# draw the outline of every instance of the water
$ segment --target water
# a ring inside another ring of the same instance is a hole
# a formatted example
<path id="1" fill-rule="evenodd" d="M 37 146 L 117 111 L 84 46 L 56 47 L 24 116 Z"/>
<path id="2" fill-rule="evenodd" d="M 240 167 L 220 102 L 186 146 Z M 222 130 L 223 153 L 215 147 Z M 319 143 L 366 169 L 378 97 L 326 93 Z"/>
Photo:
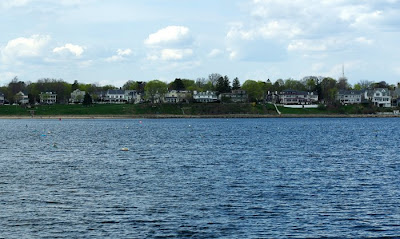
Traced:
<path id="1" fill-rule="evenodd" d="M 331 237 L 374 238 L 400 236 L 400 133 L 397 119 L 192 119 L 134 120 L 0 120 L 0 238 L 291 238 L 327 238 Z M 129 148 L 128 152 L 120 151 L 123 147 Z"/>

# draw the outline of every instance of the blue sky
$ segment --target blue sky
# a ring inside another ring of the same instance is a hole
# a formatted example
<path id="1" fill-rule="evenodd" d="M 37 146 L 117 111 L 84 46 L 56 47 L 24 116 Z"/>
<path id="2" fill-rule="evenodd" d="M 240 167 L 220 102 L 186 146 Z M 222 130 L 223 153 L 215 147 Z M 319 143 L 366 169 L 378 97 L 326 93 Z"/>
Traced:
<path id="1" fill-rule="evenodd" d="M 298 0 L 294 1 L 280 0 L 142 0 L 0 0 L 0 85 L 7 84 L 15 75 L 21 80 L 34 82 L 41 78 L 60 78 L 72 83 L 75 79 L 83 83 L 111 84 L 121 87 L 127 80 L 141 81 L 160 80 L 170 82 L 177 78 L 194 79 L 216 73 L 227 75 L 232 79 L 237 76 L 242 83 L 248 79 L 261 81 L 292 78 L 297 80 L 310 75 L 340 78 L 344 64 L 345 74 L 352 85 L 362 80 L 383 81 L 394 84 L 400 81 L 400 0 Z"/>

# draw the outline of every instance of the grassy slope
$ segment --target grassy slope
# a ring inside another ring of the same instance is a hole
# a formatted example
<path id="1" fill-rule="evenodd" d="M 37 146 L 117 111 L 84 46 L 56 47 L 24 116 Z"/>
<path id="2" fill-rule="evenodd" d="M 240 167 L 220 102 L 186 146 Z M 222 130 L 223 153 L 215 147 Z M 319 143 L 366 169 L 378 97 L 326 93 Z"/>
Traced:
<path id="1" fill-rule="evenodd" d="M 174 104 L 161 104 L 157 105 L 145 104 L 134 105 L 130 104 L 97 104 L 92 106 L 74 105 L 46 105 L 36 106 L 35 108 L 29 109 L 18 106 L 0 106 L 0 116 L 30 116 L 29 110 L 34 110 L 36 116 L 67 115 L 75 115 L 79 116 L 92 115 L 141 115 L 152 114 L 191 115 L 199 115 L 234 114 L 275 114 L 276 112 L 271 107 L 258 105 L 244 104 L 186 104 L 182 105 Z"/>
<path id="2" fill-rule="evenodd" d="M 277 114 L 273 105 L 269 104 L 265 106 L 252 104 L 222 104 L 216 103 L 214 104 L 197 104 L 159 104 L 155 105 L 147 104 L 141 104 L 137 105 L 129 104 L 98 104 L 87 107 L 82 105 L 48 105 L 38 106 L 33 109 L 29 109 L 18 106 L 0 106 L 0 116 L 30 116 L 29 110 L 35 110 L 35 116 L 67 115 L 74 115 L 78 116 L 93 115 L 152 115 L 159 114 L 182 115 L 221 115 L 240 114 L 275 115 Z M 360 105 L 351 105 L 347 106 L 341 106 L 337 108 L 319 109 L 295 109 L 278 107 L 284 116 L 286 114 L 304 115 L 311 114 L 316 115 L 321 114 L 369 114 L 373 113 L 378 109 L 372 109 L 368 107 Z"/>

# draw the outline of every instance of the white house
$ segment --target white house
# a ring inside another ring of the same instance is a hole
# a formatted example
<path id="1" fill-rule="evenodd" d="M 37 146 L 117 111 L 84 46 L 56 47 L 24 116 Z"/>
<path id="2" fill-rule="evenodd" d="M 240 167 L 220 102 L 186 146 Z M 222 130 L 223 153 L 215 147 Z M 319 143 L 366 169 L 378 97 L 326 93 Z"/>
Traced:
<path id="1" fill-rule="evenodd" d="M 52 92 L 41 92 L 39 96 L 40 98 L 40 103 L 43 104 L 55 104 L 57 99 L 57 94 Z"/>
<path id="2" fill-rule="evenodd" d="M 218 101 L 218 97 L 216 93 L 217 92 L 212 91 L 200 92 L 194 91 L 193 94 L 193 98 L 195 102 L 201 102 L 205 103 L 216 102 Z"/>
<path id="3" fill-rule="evenodd" d="M 280 104 L 294 104 L 299 105 L 317 103 L 318 101 L 318 94 L 315 92 L 306 92 L 302 91 L 292 90 L 288 89 L 290 90 L 285 90 L 279 93 Z"/>
<path id="4" fill-rule="evenodd" d="M 188 91 L 182 91 L 172 90 L 168 92 L 167 92 L 164 97 L 164 102 L 169 103 L 179 103 L 186 102 L 189 100 L 190 96 L 190 92 Z"/>
<path id="5" fill-rule="evenodd" d="M 124 95 L 124 99 L 126 102 L 133 103 L 140 103 L 142 101 L 141 96 L 136 90 L 125 90 Z"/>
<path id="6" fill-rule="evenodd" d="M 375 88 L 377 89 L 365 91 L 364 95 L 365 99 L 370 100 L 375 106 L 380 107 L 391 107 L 392 95 L 391 97 L 390 91 L 386 88 Z"/>
<path id="7" fill-rule="evenodd" d="M 336 99 L 342 104 L 359 104 L 362 102 L 362 98 L 364 91 L 350 90 L 340 90 L 337 94 Z"/>
<path id="8" fill-rule="evenodd" d="M 82 91 L 78 89 L 77 89 L 72 92 L 71 91 L 71 95 L 70 102 L 73 103 L 82 103 L 84 98 L 84 95 L 87 93 L 84 91 Z"/>
<path id="9" fill-rule="evenodd" d="M 105 95 L 105 101 L 111 103 L 122 103 L 126 101 L 125 98 L 125 91 L 126 90 L 116 89 L 111 90 L 111 89 L 107 91 Z"/>
<path id="10" fill-rule="evenodd" d="M 16 101 L 16 103 L 23 104 L 21 105 L 27 104 L 29 103 L 29 99 L 28 95 L 26 95 L 21 91 L 20 91 L 15 95 Z"/>

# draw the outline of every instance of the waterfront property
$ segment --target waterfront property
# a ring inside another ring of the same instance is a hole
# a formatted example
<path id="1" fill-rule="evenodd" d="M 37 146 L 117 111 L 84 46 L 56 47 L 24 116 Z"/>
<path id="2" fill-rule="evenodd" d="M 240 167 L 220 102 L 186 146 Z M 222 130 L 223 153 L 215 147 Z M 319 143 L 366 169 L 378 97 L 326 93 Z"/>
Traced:
<path id="1" fill-rule="evenodd" d="M 57 94 L 53 92 L 41 92 L 39 96 L 40 98 L 40 103 L 43 104 L 56 104 L 57 100 Z"/>
<path id="2" fill-rule="evenodd" d="M 168 92 L 167 92 L 164 97 L 164 102 L 167 103 L 188 103 L 190 99 L 192 96 L 190 92 L 191 91 L 182 91 L 176 90 L 172 90 Z"/>
<path id="3" fill-rule="evenodd" d="M 216 92 L 215 91 L 211 91 L 201 92 L 194 91 L 193 94 L 193 100 L 196 102 L 209 103 L 216 102 L 218 101 L 218 97 Z"/>
<path id="4" fill-rule="evenodd" d="M 125 90 L 117 89 L 110 89 L 109 91 L 108 89 L 105 95 L 105 101 L 111 103 L 124 103 L 125 101 Z"/>
<path id="5" fill-rule="evenodd" d="M 390 91 L 386 88 L 375 88 L 377 89 L 370 90 L 366 90 L 364 94 L 364 98 L 369 101 L 373 103 L 375 106 L 380 107 L 390 107 L 393 105 L 391 104 L 392 96 L 390 95 Z"/>
<path id="6" fill-rule="evenodd" d="M 244 103 L 248 102 L 248 95 L 245 90 L 237 89 L 239 90 L 232 90 L 232 92 L 230 93 L 221 93 L 219 96 L 219 100 L 221 100 L 221 102 L 228 101 L 234 103 Z"/>
<path id="7" fill-rule="evenodd" d="M 273 103 L 271 104 L 279 103 L 279 95 L 277 91 L 268 91 L 266 96 L 265 98 L 266 102 Z"/>
<path id="8" fill-rule="evenodd" d="M 336 99 L 342 104 L 360 104 L 362 101 L 363 91 L 351 90 L 339 90 L 337 94 Z"/>
<path id="9" fill-rule="evenodd" d="M 82 91 L 78 89 L 74 90 L 71 94 L 71 97 L 69 101 L 71 103 L 82 103 L 85 95 L 87 93 L 84 91 Z"/>
<path id="10" fill-rule="evenodd" d="M 280 104 L 290 105 L 291 104 L 310 104 L 317 103 L 318 101 L 318 96 L 317 92 L 309 92 L 292 90 L 288 89 L 288 90 L 281 91 L 279 95 Z"/>
<path id="11" fill-rule="evenodd" d="M 21 91 L 19 91 L 15 96 L 15 103 L 21 104 L 22 105 L 27 104 L 29 103 L 29 99 L 28 95 L 24 93 Z"/>

